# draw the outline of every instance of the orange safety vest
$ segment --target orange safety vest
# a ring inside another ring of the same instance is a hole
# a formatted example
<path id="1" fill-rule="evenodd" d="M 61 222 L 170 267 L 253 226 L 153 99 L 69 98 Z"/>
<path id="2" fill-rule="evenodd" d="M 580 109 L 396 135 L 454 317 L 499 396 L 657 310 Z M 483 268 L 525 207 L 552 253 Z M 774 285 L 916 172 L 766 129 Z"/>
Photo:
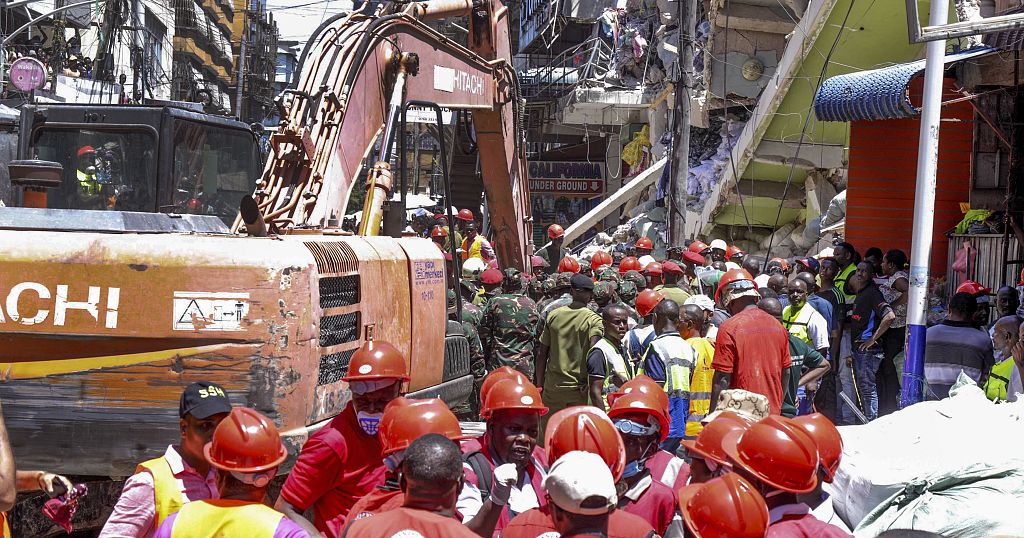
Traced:
<path id="1" fill-rule="evenodd" d="M 12 538 L 12 535 L 7 516 L 6 512 L 0 512 L 0 538 Z"/>
<path id="2" fill-rule="evenodd" d="M 171 538 L 272 538 L 284 515 L 265 505 L 253 502 L 218 499 L 191 502 L 181 507 L 175 519 L 171 531 Z"/>
<path id="3" fill-rule="evenodd" d="M 473 238 L 472 244 L 469 243 L 469 238 L 465 238 L 462 243 L 462 260 L 465 261 L 471 258 L 478 258 L 483 259 L 482 246 L 483 236 L 478 235 Z"/>
<path id="4" fill-rule="evenodd" d="M 154 528 L 159 528 L 160 524 L 170 515 L 179 511 L 185 503 L 178 480 L 174 475 L 164 456 L 141 463 L 136 469 L 136 474 L 143 472 L 149 472 L 153 478 L 154 486 L 154 503 L 157 520 Z"/>

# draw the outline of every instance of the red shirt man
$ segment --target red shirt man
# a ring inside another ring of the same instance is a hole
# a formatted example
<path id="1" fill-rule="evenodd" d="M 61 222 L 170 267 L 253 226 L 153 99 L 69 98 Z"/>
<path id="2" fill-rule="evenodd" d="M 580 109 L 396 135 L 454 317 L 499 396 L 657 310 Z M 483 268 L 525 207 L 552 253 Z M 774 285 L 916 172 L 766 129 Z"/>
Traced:
<path id="1" fill-rule="evenodd" d="M 787 373 L 791 363 L 786 330 L 769 314 L 752 305 L 735 314 L 720 326 L 717 334 L 715 353 L 711 366 L 716 372 L 716 380 L 720 374 L 728 374 L 731 378 L 727 388 L 740 389 L 764 395 L 768 398 L 771 414 L 780 414 L 783 397 L 782 382 L 783 372 Z"/>

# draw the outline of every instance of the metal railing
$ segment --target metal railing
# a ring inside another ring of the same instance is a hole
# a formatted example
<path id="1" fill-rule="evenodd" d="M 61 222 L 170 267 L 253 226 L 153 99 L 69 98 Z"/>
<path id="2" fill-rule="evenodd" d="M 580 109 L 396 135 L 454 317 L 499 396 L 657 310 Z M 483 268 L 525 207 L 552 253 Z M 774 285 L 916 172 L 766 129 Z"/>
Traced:
<path id="1" fill-rule="evenodd" d="M 613 50 L 611 46 L 599 37 L 594 36 L 554 57 L 548 64 L 542 67 L 527 69 L 519 75 L 524 97 L 528 100 L 556 100 L 572 92 L 580 85 L 593 84 L 602 79 L 607 72 L 611 63 Z"/>

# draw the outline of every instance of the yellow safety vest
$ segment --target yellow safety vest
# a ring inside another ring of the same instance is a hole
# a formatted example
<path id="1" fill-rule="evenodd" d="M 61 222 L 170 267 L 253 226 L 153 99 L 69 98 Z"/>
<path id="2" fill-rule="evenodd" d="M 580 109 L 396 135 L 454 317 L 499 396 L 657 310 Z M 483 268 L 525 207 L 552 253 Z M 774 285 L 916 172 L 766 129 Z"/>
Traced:
<path id="1" fill-rule="evenodd" d="M 602 393 L 606 395 L 611 392 L 612 384 L 612 372 L 624 376 L 626 382 L 633 378 L 632 365 L 622 355 L 619 348 L 612 344 L 608 339 L 603 337 L 588 351 L 587 357 L 593 349 L 598 349 L 603 352 L 605 359 L 605 375 Z M 608 406 L 606 399 L 599 403 L 607 412 Z M 598 403 L 592 402 L 591 405 L 598 406 Z"/>
<path id="2" fill-rule="evenodd" d="M 701 421 L 710 413 L 711 405 L 711 397 L 714 371 L 711 366 L 714 354 L 714 346 L 707 338 L 696 337 L 686 340 L 697 351 L 698 359 L 695 365 L 690 386 L 690 396 L 689 411 L 685 431 L 686 438 L 695 438 L 704 429 Z"/>
<path id="3" fill-rule="evenodd" d="M 142 472 L 148 472 L 153 477 L 154 487 L 154 504 L 157 518 L 156 529 L 170 515 L 179 511 L 185 503 L 179 483 L 165 458 L 161 457 L 149 460 L 138 465 L 135 474 Z"/>
<path id="4" fill-rule="evenodd" d="M 839 274 L 835 277 L 834 282 L 835 287 L 838 289 L 848 303 L 855 297 L 855 294 L 845 292 L 845 285 L 850 277 L 856 269 L 856 264 L 850 264 L 846 269 L 841 270 Z"/>
<path id="5" fill-rule="evenodd" d="M 809 302 L 805 302 L 803 306 L 799 311 L 794 313 L 792 305 L 786 306 L 783 311 L 783 323 L 790 334 L 802 340 L 813 348 L 807 329 L 811 318 L 815 311 Z"/>
<path id="6" fill-rule="evenodd" d="M 1010 357 L 994 365 L 985 386 L 985 391 L 988 398 L 994 401 L 1005 401 L 1007 397 L 1007 390 L 1010 378 L 1012 374 L 1014 363 L 1014 359 Z"/>
<path id="7" fill-rule="evenodd" d="M 97 181 L 95 175 L 90 175 L 80 170 L 76 170 L 80 189 L 83 193 L 91 195 L 96 195 L 100 194 L 100 185 Z"/>
<path id="8" fill-rule="evenodd" d="M 0 522 L 2 522 L 2 525 L 0 525 L 0 531 L 3 534 L 0 534 L 0 538 L 12 538 L 12 535 L 7 516 L 6 512 L 0 512 Z"/>
<path id="9" fill-rule="evenodd" d="M 182 507 L 175 519 L 171 534 L 171 538 L 272 538 L 280 522 L 284 515 L 265 505 L 251 502 L 218 499 L 192 502 Z"/>
<path id="10" fill-rule="evenodd" d="M 483 259 L 482 246 L 483 237 L 477 234 L 470 245 L 469 238 L 465 238 L 462 242 L 462 260 L 465 261 L 471 258 L 478 258 Z"/>

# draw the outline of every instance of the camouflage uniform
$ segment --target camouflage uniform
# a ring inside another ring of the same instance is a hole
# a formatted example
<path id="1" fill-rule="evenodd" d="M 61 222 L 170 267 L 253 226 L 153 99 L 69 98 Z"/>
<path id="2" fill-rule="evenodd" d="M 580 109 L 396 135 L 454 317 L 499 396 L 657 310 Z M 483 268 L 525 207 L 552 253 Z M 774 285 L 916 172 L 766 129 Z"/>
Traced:
<path id="1" fill-rule="evenodd" d="M 617 285 L 621 283 L 622 279 L 615 268 L 608 266 L 606 266 L 599 271 L 598 276 L 598 281 L 612 282 Z"/>
<path id="2" fill-rule="evenodd" d="M 639 271 L 631 270 L 626 272 L 623 276 L 623 280 L 632 282 L 636 287 L 638 293 L 643 290 L 647 288 L 647 279 Z"/>
<path id="3" fill-rule="evenodd" d="M 635 285 L 632 281 L 626 280 L 619 285 L 619 292 L 618 292 L 620 300 L 630 306 L 635 306 L 635 301 L 638 294 L 638 291 Z"/>
<path id="4" fill-rule="evenodd" d="M 528 287 L 528 296 L 536 302 L 539 310 L 539 302 L 537 301 L 542 301 L 544 296 L 543 289 L 543 280 L 538 279 L 530 280 Z"/>
<path id="5" fill-rule="evenodd" d="M 504 278 L 502 284 L 501 293 L 516 295 L 526 295 L 526 284 L 522 274 L 518 269 L 512 268 L 507 268 L 503 270 Z"/>
<path id="6" fill-rule="evenodd" d="M 583 274 L 592 278 L 593 274 L 591 267 L 590 261 L 581 260 L 579 261 L 580 267 L 579 273 Z"/>
<path id="7" fill-rule="evenodd" d="M 534 369 L 534 349 L 539 316 L 536 303 L 527 297 L 510 294 L 503 294 L 493 297 L 484 310 L 480 328 L 481 339 L 483 343 L 487 369 L 489 371 L 502 366 L 510 366 L 523 373 L 529 379 L 533 379 Z"/>
<path id="8" fill-rule="evenodd" d="M 482 314 L 478 307 L 463 300 L 461 324 L 469 344 L 470 350 L 470 367 L 474 380 L 474 391 L 468 401 L 455 407 L 452 411 L 459 417 L 465 419 L 475 419 L 479 411 L 479 388 L 486 373 L 484 350 L 478 331 L 479 321 Z M 453 290 L 448 290 L 447 299 L 449 310 L 449 316 L 453 318 L 456 314 L 455 307 L 456 295 Z"/>
<path id="9" fill-rule="evenodd" d="M 572 303 L 572 297 L 568 290 L 570 287 L 570 280 L 573 273 L 556 273 L 550 280 L 554 280 L 553 287 L 556 290 L 565 290 L 563 293 L 545 304 L 544 307 L 539 309 L 539 317 L 536 334 L 539 336 L 543 330 L 547 316 L 554 310 L 560 307 L 568 305 Z"/>
<path id="10" fill-rule="evenodd" d="M 594 284 L 593 299 L 588 306 L 596 313 L 600 313 L 604 307 L 613 302 L 617 302 L 617 296 L 613 282 L 600 281 Z"/>

